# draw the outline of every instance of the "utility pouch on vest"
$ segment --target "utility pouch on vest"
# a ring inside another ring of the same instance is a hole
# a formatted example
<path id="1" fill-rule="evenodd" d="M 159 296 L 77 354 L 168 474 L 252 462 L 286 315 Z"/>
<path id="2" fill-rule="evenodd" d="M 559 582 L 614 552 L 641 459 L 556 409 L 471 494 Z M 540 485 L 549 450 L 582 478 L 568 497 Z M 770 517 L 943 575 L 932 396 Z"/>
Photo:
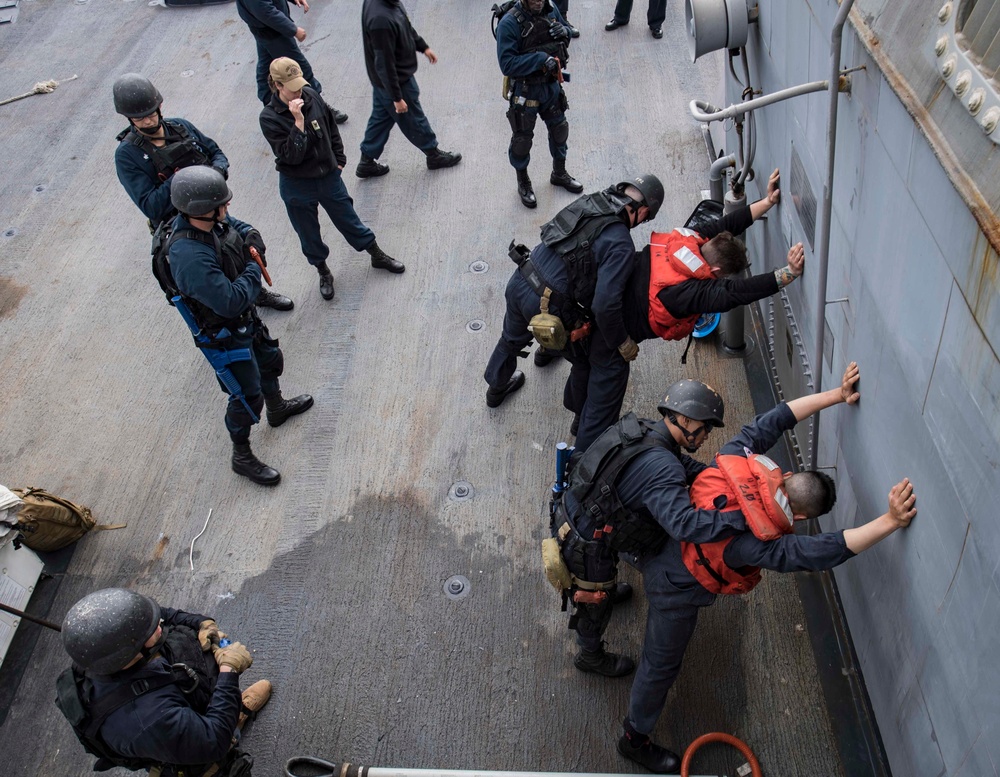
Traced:
<path id="1" fill-rule="evenodd" d="M 572 577 L 562 555 L 559 540 L 553 536 L 542 541 L 542 557 L 543 565 L 547 579 L 557 592 L 565 591 L 572 586 Z"/>
<path id="2" fill-rule="evenodd" d="M 541 313 L 532 317 L 528 326 L 539 345 L 549 350 L 560 351 L 565 348 L 568 338 L 564 324 L 559 318 L 549 313 Z"/>
<path id="3" fill-rule="evenodd" d="M 98 525 L 88 508 L 35 487 L 25 489 L 10 489 L 25 502 L 17 517 L 19 530 L 22 534 L 24 544 L 31 549 L 44 552 L 58 550 L 76 541 L 91 530 L 106 530 L 123 528 L 128 524 Z"/>

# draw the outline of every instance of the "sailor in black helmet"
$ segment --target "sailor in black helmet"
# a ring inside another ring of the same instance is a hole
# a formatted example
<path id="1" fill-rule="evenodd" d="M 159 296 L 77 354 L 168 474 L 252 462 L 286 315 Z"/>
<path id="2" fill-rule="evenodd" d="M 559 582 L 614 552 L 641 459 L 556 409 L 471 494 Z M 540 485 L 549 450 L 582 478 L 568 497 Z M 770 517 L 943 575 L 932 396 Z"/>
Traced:
<path id="1" fill-rule="evenodd" d="M 123 588 L 101 589 L 84 597 L 70 609 L 62 625 L 63 646 L 74 662 L 57 680 L 57 703 L 89 753 L 99 758 L 94 768 L 101 771 L 114 767 L 156 770 L 163 777 L 235 777 L 248 774 L 254 760 L 234 746 L 247 719 L 268 702 L 272 683 L 261 679 L 241 694 L 238 676 L 252 665 L 251 653 L 238 641 L 219 646 L 226 636 L 211 617 L 161 607 L 151 598 Z"/>
<path id="2" fill-rule="evenodd" d="M 115 111 L 129 120 L 129 127 L 118 135 L 119 145 L 114 155 L 117 174 L 128 195 L 147 218 L 152 232 L 163 222 L 173 219 L 177 212 L 170 202 L 172 178 L 176 170 L 195 165 L 211 166 L 228 179 L 229 161 L 219 146 L 190 122 L 180 118 L 164 119 L 162 115 L 162 96 L 150 80 L 139 74 L 127 73 L 116 79 L 113 88 Z M 262 289 L 256 303 L 260 307 L 267 307 L 279 310 L 292 310 L 294 302 L 286 296 Z M 258 247 L 262 253 L 265 249 L 262 240 Z"/>
<path id="3" fill-rule="evenodd" d="M 545 345 L 547 329 L 555 328 L 545 347 L 568 358 L 573 366 L 564 390 L 563 405 L 579 417 L 572 430 L 581 451 L 618 418 L 631 363 L 639 349 L 626 330 L 623 314 L 623 298 L 635 261 L 635 248 L 629 230 L 655 217 L 664 199 L 664 189 L 656 175 L 646 174 L 577 199 L 541 228 L 542 241 L 526 256 L 522 256 L 507 286 L 503 331 L 483 375 L 488 385 L 486 400 L 488 407 L 496 407 L 524 384 L 525 375 L 515 367 L 518 354 L 536 337 Z M 535 352 L 535 365 L 542 366 L 555 358 L 551 352 Z"/>
<path id="4" fill-rule="evenodd" d="M 230 351 L 246 351 L 249 357 L 232 361 L 228 368 L 242 389 L 242 399 L 230 394 L 224 421 L 234 444 L 231 463 L 233 471 L 261 485 L 274 486 L 280 481 L 280 473 L 256 458 L 249 445 L 250 432 L 266 405 L 268 425 L 275 427 L 312 407 L 313 399 L 308 393 L 287 400 L 282 397 L 279 382 L 284 363 L 279 345 L 258 316 L 254 304 L 261 287 L 261 267 L 249 257 L 246 244 L 255 230 L 251 225 L 226 216 L 232 193 L 220 173 L 208 167 L 190 167 L 175 173 L 171 196 L 173 205 L 178 211 L 168 249 L 170 279 L 194 316 L 202 333 L 212 339 L 210 347 Z"/>

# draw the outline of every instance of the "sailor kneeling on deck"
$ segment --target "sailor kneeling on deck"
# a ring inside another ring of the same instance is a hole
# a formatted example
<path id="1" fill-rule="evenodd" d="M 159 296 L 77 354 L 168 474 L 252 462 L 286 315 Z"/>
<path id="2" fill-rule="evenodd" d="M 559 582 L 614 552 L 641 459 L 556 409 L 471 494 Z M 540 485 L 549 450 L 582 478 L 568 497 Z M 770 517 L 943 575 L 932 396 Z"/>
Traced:
<path id="1" fill-rule="evenodd" d="M 146 768 L 153 777 L 249 777 L 253 758 L 237 749 L 244 723 L 266 704 L 271 694 L 271 682 L 262 679 L 240 694 L 239 675 L 252 665 L 251 653 L 238 642 L 228 642 L 213 618 L 169 608 L 160 608 L 154 600 L 125 588 L 102 589 L 86 596 L 71 607 L 62 625 L 63 644 L 74 664 L 57 678 L 57 705 L 66 716 L 87 752 L 98 757 L 94 770 L 122 767 L 135 771 Z"/>

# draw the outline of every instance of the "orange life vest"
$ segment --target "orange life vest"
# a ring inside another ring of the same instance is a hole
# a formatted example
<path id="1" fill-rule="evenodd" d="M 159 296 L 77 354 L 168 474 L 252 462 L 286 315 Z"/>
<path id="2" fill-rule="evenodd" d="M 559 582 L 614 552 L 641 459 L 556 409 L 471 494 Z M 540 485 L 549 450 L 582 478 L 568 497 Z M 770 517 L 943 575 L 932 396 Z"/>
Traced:
<path id="1" fill-rule="evenodd" d="M 648 318 L 651 329 L 658 336 L 666 340 L 681 340 L 692 333 L 699 314 L 677 319 L 669 313 L 657 296 L 662 289 L 692 279 L 713 279 L 711 269 L 702 256 L 700 248 L 708 241 L 696 232 L 683 228 L 678 228 L 669 233 L 652 233 L 650 239 L 650 272 Z"/>
<path id="2" fill-rule="evenodd" d="M 726 496 L 729 504 L 736 504 L 746 519 L 748 528 L 758 539 L 769 541 L 792 532 L 794 519 L 787 497 L 783 489 L 784 476 L 779 466 L 771 459 L 745 449 L 746 456 L 732 455 L 718 455 L 716 459 L 717 467 L 707 469 L 697 476 L 691 487 L 691 501 L 698 509 L 716 509 L 715 502 L 720 495 Z M 700 544 L 681 542 L 682 558 L 687 568 L 700 584 L 710 592 L 718 594 L 739 594 L 749 592 L 760 580 L 759 567 L 730 568 L 724 561 L 724 551 L 734 537 L 715 542 Z"/>

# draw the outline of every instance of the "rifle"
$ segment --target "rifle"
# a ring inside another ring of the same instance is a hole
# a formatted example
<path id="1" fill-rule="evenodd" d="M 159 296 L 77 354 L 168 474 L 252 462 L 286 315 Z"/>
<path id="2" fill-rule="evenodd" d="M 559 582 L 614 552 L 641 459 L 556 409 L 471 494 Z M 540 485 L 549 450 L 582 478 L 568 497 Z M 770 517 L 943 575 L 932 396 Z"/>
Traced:
<path id="1" fill-rule="evenodd" d="M 226 350 L 212 347 L 214 339 L 222 339 L 230 336 L 229 330 L 224 328 L 213 338 L 204 333 L 193 314 L 180 295 L 176 295 L 171 300 L 191 331 L 196 345 L 213 368 L 218 379 L 228 393 L 243 404 L 255 423 L 259 421 L 259 417 L 247 403 L 241 386 L 228 365 L 232 363 L 251 360 L 250 348 Z"/>

